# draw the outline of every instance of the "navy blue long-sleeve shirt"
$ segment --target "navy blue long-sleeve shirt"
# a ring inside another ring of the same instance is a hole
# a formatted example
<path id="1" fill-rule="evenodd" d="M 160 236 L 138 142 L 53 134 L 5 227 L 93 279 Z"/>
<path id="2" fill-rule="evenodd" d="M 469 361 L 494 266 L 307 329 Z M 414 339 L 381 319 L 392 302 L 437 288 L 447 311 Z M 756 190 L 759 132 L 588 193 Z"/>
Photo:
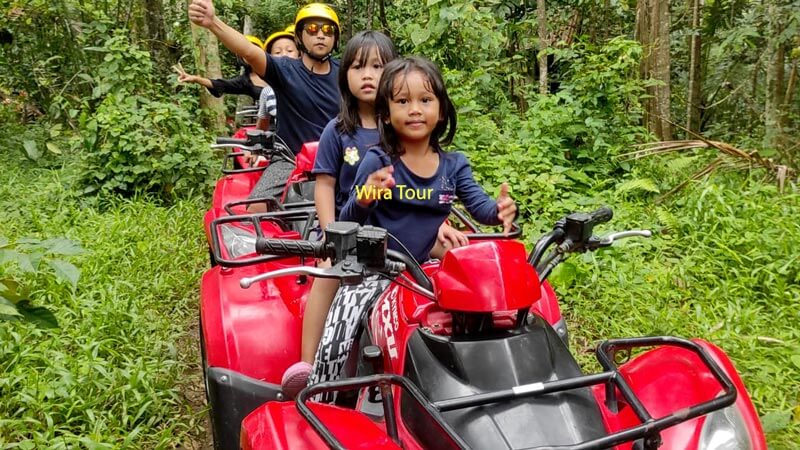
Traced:
<path id="1" fill-rule="evenodd" d="M 277 133 L 295 154 L 299 153 L 303 144 L 307 142 L 318 141 L 324 128 L 339 112 L 340 97 L 338 83 L 339 60 L 330 59 L 330 72 L 323 74 L 313 73 L 306 68 L 301 59 L 277 57 L 267 54 L 267 64 L 266 73 L 262 76 L 273 89 L 279 106 L 277 110 Z"/>
<path id="2" fill-rule="evenodd" d="M 488 225 L 499 225 L 497 205 L 474 180 L 470 166 L 465 156 L 461 153 L 439 151 L 439 166 L 433 177 L 421 177 L 412 172 L 399 158 L 392 161 L 384 151 L 378 148 L 372 148 L 365 155 L 358 169 L 351 194 L 340 215 L 341 221 L 352 221 L 384 228 L 401 241 L 419 262 L 427 260 L 436 240 L 439 227 L 449 215 L 454 199 L 459 199 L 476 221 Z M 364 184 L 371 173 L 390 164 L 394 166 L 393 176 L 397 185 L 391 191 L 391 195 L 386 195 L 365 208 L 357 203 L 357 195 L 363 194 Z M 400 251 L 399 245 L 390 238 L 388 247 Z"/>
<path id="3" fill-rule="evenodd" d="M 229 79 L 211 79 L 212 88 L 206 88 L 213 97 L 220 97 L 224 94 L 237 95 L 245 95 L 249 96 L 256 102 L 258 102 L 263 87 L 253 84 L 248 71 L 236 77 Z"/>

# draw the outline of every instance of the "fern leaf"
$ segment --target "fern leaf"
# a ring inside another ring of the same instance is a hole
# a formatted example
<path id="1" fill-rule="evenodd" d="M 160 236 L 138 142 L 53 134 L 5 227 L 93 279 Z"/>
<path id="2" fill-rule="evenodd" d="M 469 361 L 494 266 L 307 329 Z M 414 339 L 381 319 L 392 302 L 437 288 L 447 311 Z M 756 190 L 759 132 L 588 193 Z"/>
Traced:
<path id="1" fill-rule="evenodd" d="M 642 179 L 632 179 L 621 183 L 616 186 L 617 193 L 623 193 L 633 191 L 642 191 L 654 193 L 660 193 L 660 191 L 653 180 L 648 178 Z"/>

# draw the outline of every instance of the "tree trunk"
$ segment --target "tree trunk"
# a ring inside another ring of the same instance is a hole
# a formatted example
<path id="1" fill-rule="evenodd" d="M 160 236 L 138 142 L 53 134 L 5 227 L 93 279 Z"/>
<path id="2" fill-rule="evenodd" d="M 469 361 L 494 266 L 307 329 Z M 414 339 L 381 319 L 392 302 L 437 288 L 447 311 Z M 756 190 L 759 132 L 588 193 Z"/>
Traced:
<path id="1" fill-rule="evenodd" d="M 538 31 L 539 43 L 538 61 L 539 69 L 539 93 L 545 95 L 549 93 L 548 78 L 548 61 L 547 50 L 549 46 L 548 40 L 547 23 L 545 0 L 537 0 Z"/>
<path id="2" fill-rule="evenodd" d="M 687 117 L 686 128 L 691 131 L 695 132 L 699 132 L 701 109 L 701 69 L 702 65 L 701 58 L 701 30 L 700 26 L 701 6 L 701 0 L 691 0 L 692 6 L 692 33 L 690 39 L 690 48 L 689 81 L 687 104 Z"/>
<path id="3" fill-rule="evenodd" d="M 245 35 L 254 35 L 252 21 L 251 15 L 247 14 L 244 16 L 242 32 Z M 245 106 L 252 105 L 253 101 L 249 96 L 243 95 L 239 95 L 237 99 L 237 111 L 241 109 Z M 252 0 L 249 0 L 245 3 L 249 11 L 256 7 Z M 241 73 L 244 72 L 243 68 Z"/>
<path id="4" fill-rule="evenodd" d="M 384 34 L 385 34 L 391 38 L 390 30 L 386 16 L 385 9 L 385 0 L 380 0 L 379 5 L 379 10 L 380 22 L 383 29 Z"/>
<path id="5" fill-rule="evenodd" d="M 651 97 L 644 102 L 645 110 L 645 126 L 661 140 L 672 140 L 672 129 L 670 121 L 670 74 L 669 31 L 670 27 L 669 6 L 668 0 L 638 0 L 637 5 L 635 35 L 643 47 L 644 54 L 640 67 L 640 74 L 643 79 L 654 79 L 661 82 L 660 85 L 650 87 L 647 92 Z"/>
<path id="6" fill-rule="evenodd" d="M 793 59 L 792 66 L 789 77 L 785 96 L 784 98 L 785 110 L 788 111 L 791 106 L 793 101 L 797 83 L 798 79 L 798 59 Z"/>
<path id="7" fill-rule="evenodd" d="M 165 53 L 166 45 L 165 41 L 166 35 L 163 18 L 163 5 L 161 0 L 144 0 L 144 21 L 145 31 L 150 43 L 150 52 L 156 65 L 165 65 Z"/>
<path id="8" fill-rule="evenodd" d="M 764 146 L 769 149 L 780 149 L 783 140 L 782 121 L 783 94 L 784 56 L 783 46 L 779 40 L 782 29 L 779 10 L 774 0 L 770 0 L 767 10 L 768 20 L 767 66 L 766 81 Z"/>
<path id="9" fill-rule="evenodd" d="M 217 78 L 221 78 L 221 72 L 217 38 L 205 29 L 192 24 L 191 26 L 193 43 L 195 50 L 195 58 L 196 66 L 201 75 L 210 79 Z M 202 109 L 206 111 L 206 126 L 219 133 L 223 132 L 225 128 L 225 115 L 224 106 L 222 98 L 215 98 L 204 88 L 200 88 L 200 105 Z"/>
<path id="10" fill-rule="evenodd" d="M 354 7 L 353 0 L 347 0 L 347 10 L 348 14 L 347 21 L 347 29 L 345 33 L 345 41 L 349 41 L 353 34 L 353 25 Z"/>
<path id="11" fill-rule="evenodd" d="M 366 30 L 372 30 L 373 28 L 373 18 L 374 2 L 371 0 L 366 0 L 367 17 Z"/>
<path id="12" fill-rule="evenodd" d="M 671 86 L 670 81 L 670 67 L 671 63 L 670 52 L 670 25 L 669 0 L 656 0 L 654 6 L 654 19 L 655 31 L 652 35 L 656 36 L 654 56 L 653 73 L 654 77 L 663 83 L 655 87 L 655 98 L 658 117 L 656 133 L 663 140 L 672 140 L 672 131 L 670 107 Z"/>

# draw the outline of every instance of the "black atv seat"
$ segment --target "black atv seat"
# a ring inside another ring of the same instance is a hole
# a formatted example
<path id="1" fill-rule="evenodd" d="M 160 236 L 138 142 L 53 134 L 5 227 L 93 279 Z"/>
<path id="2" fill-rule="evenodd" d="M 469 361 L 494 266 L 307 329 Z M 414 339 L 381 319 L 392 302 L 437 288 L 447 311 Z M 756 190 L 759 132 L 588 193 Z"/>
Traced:
<path id="1" fill-rule="evenodd" d="M 544 382 L 581 376 L 581 371 L 568 349 L 549 324 L 537 316 L 532 323 L 515 332 L 503 331 L 478 337 L 458 337 L 438 336 L 419 328 L 409 340 L 404 375 L 417 385 L 432 402 L 506 389 L 530 383 Z M 443 416 L 461 438 L 473 449 L 522 449 L 540 446 L 569 445 L 605 436 L 606 432 L 600 412 L 589 387 L 444 412 Z M 426 448 L 439 448 L 441 435 L 410 400 L 404 395 L 401 406 L 402 421 Z"/>

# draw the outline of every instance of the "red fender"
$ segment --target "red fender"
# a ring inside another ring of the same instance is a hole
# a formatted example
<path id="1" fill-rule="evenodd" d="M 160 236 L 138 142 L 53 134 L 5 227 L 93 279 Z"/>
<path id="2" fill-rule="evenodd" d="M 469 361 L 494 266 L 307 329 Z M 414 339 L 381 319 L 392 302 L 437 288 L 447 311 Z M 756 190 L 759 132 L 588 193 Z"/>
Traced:
<path id="1" fill-rule="evenodd" d="M 688 350 L 675 347 L 660 347 L 645 353 L 622 365 L 619 369 L 654 419 L 665 416 L 716 397 L 722 390 L 721 386 L 696 354 Z M 692 339 L 706 350 L 732 381 L 737 390 L 737 398 L 735 405 L 739 410 L 747 427 L 753 450 L 766 450 L 766 444 L 759 420 L 748 394 L 730 359 L 717 347 L 703 340 Z M 702 416 L 664 430 L 661 434 L 663 441 L 662 450 L 676 450 L 697 449 L 702 428 L 707 416 Z M 592 388 L 607 427 L 612 432 L 639 425 L 639 421 L 630 407 L 623 407 L 619 413 L 613 413 L 605 405 L 604 385 L 597 385 Z M 632 449 L 631 443 L 618 446 L 620 450 Z"/>
<path id="2" fill-rule="evenodd" d="M 268 271 L 301 264 L 298 257 L 279 261 L 233 269 L 217 266 L 207 271 L 203 276 L 201 288 L 201 312 L 202 331 L 206 346 L 207 361 L 209 366 L 227 368 L 248 376 L 279 385 L 281 377 L 286 368 L 300 359 L 302 316 L 310 283 L 297 284 L 297 277 L 283 277 L 256 283 L 248 289 L 240 288 L 239 281 L 242 277 L 255 275 Z"/>
<path id="3" fill-rule="evenodd" d="M 241 446 L 243 450 L 269 449 L 280 450 L 319 449 L 327 449 L 328 447 L 311 426 L 298 412 L 294 403 L 268 402 L 257 409 L 242 421 Z M 362 414 L 353 410 L 325 404 L 309 403 L 309 407 L 314 413 L 330 430 L 335 438 L 347 449 L 380 450 L 400 450 L 401 448 L 388 437 L 382 423 L 374 422 Z"/>

